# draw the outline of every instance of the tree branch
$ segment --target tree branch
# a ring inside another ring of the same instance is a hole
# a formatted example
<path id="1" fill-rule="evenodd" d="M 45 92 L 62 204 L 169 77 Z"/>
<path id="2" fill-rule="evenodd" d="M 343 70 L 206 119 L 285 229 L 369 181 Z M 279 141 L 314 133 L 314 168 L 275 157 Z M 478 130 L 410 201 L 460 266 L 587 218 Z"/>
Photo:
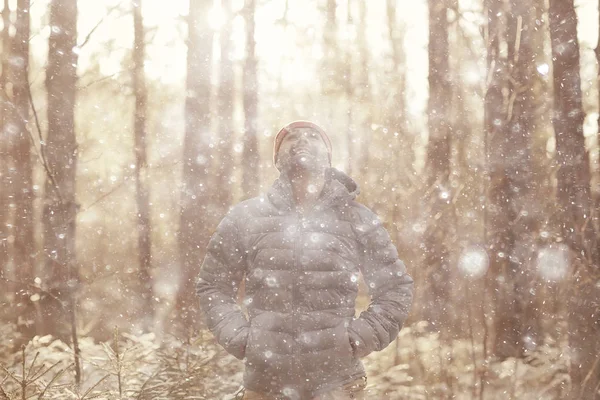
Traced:
<path id="1" fill-rule="evenodd" d="M 121 2 L 110 8 L 109 8 L 107 12 L 97 23 L 90 31 L 86 36 L 82 42 L 82 43 L 78 45 L 80 49 L 84 47 L 89 41 L 91 37 L 93 34 L 97 29 L 113 11 L 119 8 L 123 2 L 122 0 Z"/>
<path id="2" fill-rule="evenodd" d="M 58 197 L 61 203 L 64 203 L 63 197 L 57 182 L 56 181 L 54 175 L 49 166 L 47 160 L 45 153 L 44 146 L 45 146 L 41 129 L 41 127 L 38 116 L 33 99 L 29 83 L 26 84 L 30 104 L 32 109 L 40 143 L 40 149 L 39 153 L 38 153 L 32 133 L 24 125 L 24 128 L 28 133 L 32 141 L 32 145 L 38 154 L 38 158 L 42 164 L 46 173 L 52 184 L 52 186 Z M 23 116 L 20 116 L 24 122 Z"/>

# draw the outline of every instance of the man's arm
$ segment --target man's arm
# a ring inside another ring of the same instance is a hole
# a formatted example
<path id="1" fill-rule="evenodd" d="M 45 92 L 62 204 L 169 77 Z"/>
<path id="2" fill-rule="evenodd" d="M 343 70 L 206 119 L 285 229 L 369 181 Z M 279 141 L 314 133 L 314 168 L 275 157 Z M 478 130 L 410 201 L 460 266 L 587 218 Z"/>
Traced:
<path id="1" fill-rule="evenodd" d="M 371 298 L 371 302 L 367 310 L 361 313 L 359 317 L 351 321 L 349 328 L 349 334 L 355 353 L 358 357 L 363 357 L 374 351 L 380 351 L 387 347 L 397 336 L 411 308 L 413 296 L 413 279 L 407 274 L 405 265 L 398 257 L 398 253 L 390 238 L 388 233 L 374 213 L 361 205 L 359 212 L 360 219 L 357 224 L 356 229 L 363 254 L 361 262 L 361 271 L 368 287 Z"/>
<path id="2" fill-rule="evenodd" d="M 201 307 L 205 313 L 209 329 L 214 335 L 217 341 L 225 350 L 240 360 L 244 357 L 247 338 L 249 330 L 249 324 L 236 302 L 236 295 L 245 270 L 245 254 L 240 246 L 239 235 L 234 222 L 228 215 L 221 222 L 209 243 L 207 251 L 196 285 L 196 292 L 199 298 Z"/>

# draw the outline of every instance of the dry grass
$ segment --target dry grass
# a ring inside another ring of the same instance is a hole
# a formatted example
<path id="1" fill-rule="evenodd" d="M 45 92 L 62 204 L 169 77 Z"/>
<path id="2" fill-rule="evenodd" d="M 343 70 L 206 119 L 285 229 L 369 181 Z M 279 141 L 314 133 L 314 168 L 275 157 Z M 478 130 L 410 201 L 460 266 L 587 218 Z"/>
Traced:
<path id="1" fill-rule="evenodd" d="M 80 339 L 83 361 L 83 384 L 79 387 L 75 386 L 72 365 L 72 353 L 69 346 L 48 336 L 33 338 L 22 351 L 10 351 L 11 336 L 17 337 L 16 330 L 8 323 L 2 326 L 3 338 L 0 342 L 1 382 L 0 399 L 21 399 L 24 391 L 28 399 L 62 399 L 139 400 L 182 399 L 225 399 L 241 385 L 243 368 L 242 363 L 218 348 L 206 333 L 198 338 L 183 340 L 168 335 L 160 344 L 153 334 L 136 336 L 125 333 L 115 335 L 119 341 L 97 343 L 87 336 Z M 364 360 L 367 368 L 369 398 L 382 399 L 562 399 L 569 386 L 568 363 L 563 344 L 549 342 L 536 347 L 525 359 L 483 360 L 480 346 L 472 347 L 469 340 L 459 338 L 443 343 L 438 333 L 428 332 L 426 323 L 417 323 L 402 330 L 397 342 L 381 352 L 372 354 Z M 486 385 L 481 394 L 481 381 Z M 28 383 L 23 386 L 23 375 Z"/>

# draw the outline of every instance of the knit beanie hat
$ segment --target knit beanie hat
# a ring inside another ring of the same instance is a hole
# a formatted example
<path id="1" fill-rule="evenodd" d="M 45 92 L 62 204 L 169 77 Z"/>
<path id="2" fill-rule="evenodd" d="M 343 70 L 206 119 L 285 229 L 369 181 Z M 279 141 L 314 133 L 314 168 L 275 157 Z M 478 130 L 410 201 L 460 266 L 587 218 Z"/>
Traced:
<path id="1" fill-rule="evenodd" d="M 274 164 L 276 164 L 278 152 L 285 136 L 295 128 L 309 128 L 313 130 L 319 134 L 327 147 L 329 162 L 331 165 L 332 151 L 332 146 L 331 142 L 329 138 L 325 132 L 321 127 L 314 123 L 309 121 L 299 120 L 300 121 L 295 121 L 288 124 L 281 129 L 275 137 L 273 153 L 273 160 Z"/>

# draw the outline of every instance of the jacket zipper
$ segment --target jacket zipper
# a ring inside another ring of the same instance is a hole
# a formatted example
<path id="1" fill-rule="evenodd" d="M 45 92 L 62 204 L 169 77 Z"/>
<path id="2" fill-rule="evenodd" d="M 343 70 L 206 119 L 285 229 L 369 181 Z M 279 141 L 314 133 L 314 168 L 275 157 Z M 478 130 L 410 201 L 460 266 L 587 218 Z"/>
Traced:
<path id="1" fill-rule="evenodd" d="M 292 370 L 295 376 L 299 375 L 295 369 L 295 363 L 298 349 L 297 338 L 297 328 L 296 324 L 297 314 L 297 309 L 296 305 L 297 301 L 297 289 L 298 268 L 297 261 L 299 257 L 299 249 L 298 245 L 302 232 L 302 219 L 301 214 L 296 211 L 296 231 L 294 237 L 292 271 L 293 280 L 292 293 L 292 324 L 294 333 L 292 359 Z"/>

